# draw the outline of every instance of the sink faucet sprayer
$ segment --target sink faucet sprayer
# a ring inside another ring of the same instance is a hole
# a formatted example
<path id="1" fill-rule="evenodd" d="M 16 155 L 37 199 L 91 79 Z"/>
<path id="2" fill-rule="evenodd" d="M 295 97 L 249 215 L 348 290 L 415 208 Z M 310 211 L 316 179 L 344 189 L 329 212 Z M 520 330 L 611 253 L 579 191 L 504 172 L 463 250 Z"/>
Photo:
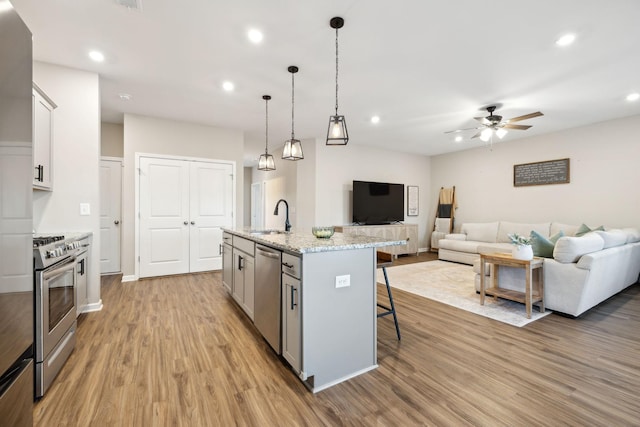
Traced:
<path id="1" fill-rule="evenodd" d="M 280 202 L 284 202 L 286 209 L 285 231 L 288 232 L 291 230 L 291 225 L 289 221 L 289 207 L 287 201 L 283 199 L 280 199 L 276 204 L 275 210 L 274 211 L 274 215 L 278 215 L 278 210 Z"/>

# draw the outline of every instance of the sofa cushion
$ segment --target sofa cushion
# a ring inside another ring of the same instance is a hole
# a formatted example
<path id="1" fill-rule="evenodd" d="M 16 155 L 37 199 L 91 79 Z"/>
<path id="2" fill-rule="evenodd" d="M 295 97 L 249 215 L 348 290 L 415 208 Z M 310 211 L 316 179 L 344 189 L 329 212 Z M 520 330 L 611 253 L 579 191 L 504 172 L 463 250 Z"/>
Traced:
<path id="1" fill-rule="evenodd" d="M 439 249 L 446 249 L 461 252 L 478 254 L 478 247 L 480 243 L 476 241 L 453 240 L 447 239 L 443 239 L 439 241 Z"/>
<path id="2" fill-rule="evenodd" d="M 604 246 L 604 240 L 597 233 L 588 233 L 583 236 L 577 237 L 566 236 L 558 239 L 553 252 L 553 258 L 560 263 L 573 263 L 579 260 L 582 255 L 602 250 Z"/>
<path id="3" fill-rule="evenodd" d="M 489 223 L 464 223 L 461 227 L 461 232 L 467 235 L 467 240 L 477 241 L 482 242 L 496 242 L 496 238 L 498 227 L 498 222 L 493 222 Z"/>
<path id="4" fill-rule="evenodd" d="M 523 236 L 529 236 L 532 230 L 534 230 L 546 237 L 550 236 L 549 235 L 550 223 L 534 223 L 530 224 L 526 223 L 516 223 L 501 221 L 498 231 L 497 242 L 506 243 L 511 243 L 511 239 L 507 235 L 516 233 Z"/>
<path id="5" fill-rule="evenodd" d="M 610 229 L 612 230 L 604 231 L 599 230 L 593 231 L 603 238 L 604 242 L 604 249 L 612 247 L 624 245 L 627 240 L 627 233 L 621 230 L 615 229 Z"/>
<path id="6" fill-rule="evenodd" d="M 555 245 L 558 240 L 559 239 L 564 236 L 564 232 L 561 230 L 556 234 L 548 238 L 542 235 L 533 229 L 531 232 L 531 243 L 533 251 L 534 256 L 542 257 L 547 258 L 553 258 L 553 253 Z"/>
<path id="7" fill-rule="evenodd" d="M 549 234 L 551 236 L 555 235 L 561 231 L 563 231 L 565 236 L 574 236 L 579 227 L 578 225 L 572 225 L 555 222 L 552 222 L 550 227 Z"/>
<path id="8" fill-rule="evenodd" d="M 458 233 L 453 233 L 449 234 L 446 234 L 444 238 L 450 240 L 467 240 L 467 238 L 466 234 Z"/>
<path id="9" fill-rule="evenodd" d="M 592 231 L 594 231 L 598 230 L 602 231 L 605 229 L 602 225 L 592 229 L 590 227 L 583 223 L 578 228 L 574 235 L 577 237 L 580 237 Z"/>
<path id="10" fill-rule="evenodd" d="M 626 243 L 631 243 L 640 242 L 640 232 L 638 229 L 634 228 L 625 228 L 621 230 L 627 234 L 627 239 Z"/>

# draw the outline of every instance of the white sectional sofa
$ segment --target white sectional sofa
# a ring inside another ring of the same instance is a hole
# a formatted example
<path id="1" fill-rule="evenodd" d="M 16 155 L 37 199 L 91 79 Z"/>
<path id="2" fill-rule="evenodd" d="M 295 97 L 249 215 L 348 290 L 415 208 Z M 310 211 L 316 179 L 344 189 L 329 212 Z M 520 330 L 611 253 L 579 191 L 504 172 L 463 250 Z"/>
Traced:
<path id="1" fill-rule="evenodd" d="M 447 235 L 439 241 L 439 259 L 475 265 L 475 271 L 479 274 L 479 253 L 510 252 L 512 247 L 507 234 L 516 232 L 521 235 L 529 235 L 532 229 L 546 237 L 557 235 L 561 230 L 565 237 L 559 237 L 553 251 L 553 258 L 544 258 L 545 307 L 551 310 L 571 315 L 577 316 L 638 281 L 640 274 L 640 231 L 633 228 L 614 230 L 593 231 L 578 237 L 573 235 L 581 227 L 557 223 L 544 223 L 532 224 L 505 222 L 494 222 L 490 223 L 469 223 L 461 225 L 461 233 Z M 501 287 L 522 291 L 524 282 L 524 270 L 504 267 L 499 269 L 500 275 L 498 279 Z M 476 290 L 479 290 L 479 276 L 476 276 Z"/>

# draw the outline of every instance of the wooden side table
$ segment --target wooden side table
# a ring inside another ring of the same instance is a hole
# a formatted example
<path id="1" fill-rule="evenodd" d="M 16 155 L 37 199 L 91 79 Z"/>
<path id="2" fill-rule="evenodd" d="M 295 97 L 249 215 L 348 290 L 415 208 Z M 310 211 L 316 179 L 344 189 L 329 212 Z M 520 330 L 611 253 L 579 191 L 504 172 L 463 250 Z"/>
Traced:
<path id="1" fill-rule="evenodd" d="M 489 295 L 495 298 L 502 298 L 523 303 L 525 303 L 527 318 L 531 318 L 532 304 L 538 301 L 541 314 L 545 311 L 544 304 L 544 287 L 543 258 L 535 257 L 531 260 L 521 260 L 515 259 L 507 253 L 480 254 L 480 272 L 481 276 L 480 285 L 480 303 L 484 306 L 485 295 Z M 498 279 L 500 266 L 506 266 L 525 269 L 525 291 L 521 292 L 503 288 L 500 288 Z M 486 283 L 485 268 L 486 262 L 494 265 L 493 272 L 491 278 L 492 286 L 487 288 Z"/>

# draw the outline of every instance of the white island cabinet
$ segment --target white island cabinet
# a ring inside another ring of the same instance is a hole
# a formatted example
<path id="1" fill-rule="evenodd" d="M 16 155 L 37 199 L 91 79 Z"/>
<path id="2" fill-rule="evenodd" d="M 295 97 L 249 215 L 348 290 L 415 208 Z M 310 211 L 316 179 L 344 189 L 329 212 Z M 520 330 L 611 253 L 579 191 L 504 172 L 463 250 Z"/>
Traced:
<path id="1" fill-rule="evenodd" d="M 300 232 L 260 234 L 246 230 L 224 229 L 227 233 L 282 251 L 282 275 L 281 288 L 282 356 L 311 391 L 317 392 L 371 370 L 377 368 L 376 335 L 376 249 L 380 247 L 406 244 L 405 240 L 387 240 L 375 237 L 346 235 L 339 233 L 328 239 L 319 239 L 313 236 L 310 230 Z"/>

